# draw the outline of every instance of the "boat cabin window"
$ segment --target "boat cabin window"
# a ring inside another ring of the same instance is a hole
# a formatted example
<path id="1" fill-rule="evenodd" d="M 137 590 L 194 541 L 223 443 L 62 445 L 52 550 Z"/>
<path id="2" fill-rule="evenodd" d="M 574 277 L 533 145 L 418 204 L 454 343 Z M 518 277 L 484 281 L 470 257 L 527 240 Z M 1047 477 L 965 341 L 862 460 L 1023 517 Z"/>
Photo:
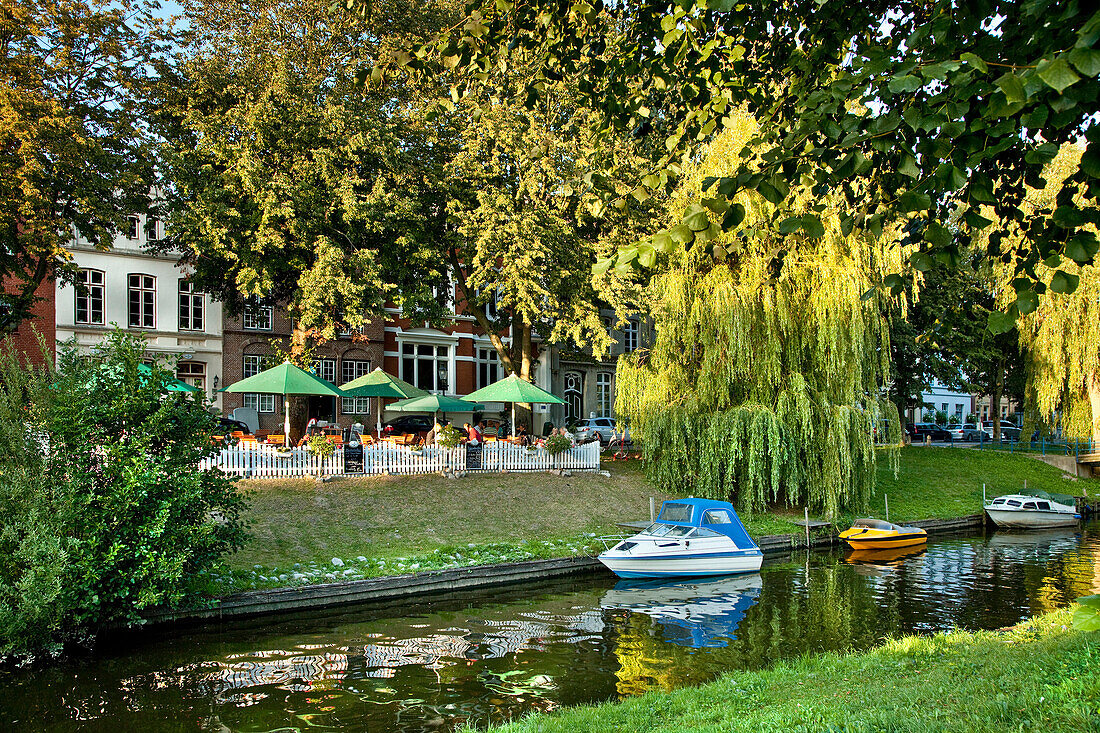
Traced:
<path id="1" fill-rule="evenodd" d="M 1000 505 L 1004 505 L 1006 501 L 1004 498 L 997 498 L 991 503 L 995 506 Z"/>
<path id="2" fill-rule="evenodd" d="M 671 522 L 690 522 L 692 519 L 692 506 L 689 504 L 673 503 L 665 502 L 660 513 L 659 519 Z"/>
<path id="3" fill-rule="evenodd" d="M 658 537 L 681 538 L 687 536 L 694 528 L 687 526 L 670 525 L 658 522 L 652 524 L 645 530 L 645 534 Z"/>
<path id="4" fill-rule="evenodd" d="M 1036 503 L 1034 502 L 1026 502 L 1022 505 L 1024 509 L 1036 509 Z"/>
<path id="5" fill-rule="evenodd" d="M 728 512 L 723 510 L 709 510 L 704 513 L 703 524 L 729 524 L 733 522 Z"/>
<path id="6" fill-rule="evenodd" d="M 1021 502 L 1017 500 L 1008 500 L 1007 503 L 1008 505 L 1013 507 L 1017 507 L 1017 508 L 1021 506 Z"/>
<path id="7" fill-rule="evenodd" d="M 1037 508 L 1041 510 L 1050 510 L 1050 504 L 1044 501 L 1036 502 Z"/>

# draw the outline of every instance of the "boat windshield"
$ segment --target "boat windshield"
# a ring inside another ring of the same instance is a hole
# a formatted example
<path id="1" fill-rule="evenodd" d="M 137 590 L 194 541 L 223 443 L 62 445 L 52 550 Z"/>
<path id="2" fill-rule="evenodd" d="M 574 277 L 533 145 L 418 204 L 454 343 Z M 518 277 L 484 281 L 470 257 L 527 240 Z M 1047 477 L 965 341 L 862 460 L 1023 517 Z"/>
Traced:
<path id="1" fill-rule="evenodd" d="M 861 527 L 880 530 L 895 530 L 899 528 L 895 525 L 885 521 L 873 518 L 865 518 L 863 519 L 858 519 L 853 522 L 853 527 Z"/>
<path id="2" fill-rule="evenodd" d="M 656 522 L 648 527 L 643 533 L 648 535 L 660 537 L 680 538 L 688 536 L 695 528 L 683 526 L 673 525 Z"/>

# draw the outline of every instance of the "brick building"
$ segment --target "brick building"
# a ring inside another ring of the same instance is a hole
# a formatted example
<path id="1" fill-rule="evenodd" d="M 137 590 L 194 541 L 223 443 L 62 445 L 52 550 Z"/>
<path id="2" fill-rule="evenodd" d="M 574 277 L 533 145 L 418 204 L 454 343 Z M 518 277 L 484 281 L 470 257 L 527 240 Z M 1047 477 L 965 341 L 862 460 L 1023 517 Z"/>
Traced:
<path id="1" fill-rule="evenodd" d="M 45 281 L 35 290 L 35 296 L 39 299 L 32 308 L 30 317 L 23 321 L 15 332 L 3 338 L 0 342 L 5 349 L 9 344 L 31 364 L 40 365 L 47 359 L 53 364 L 56 354 L 55 317 L 55 287 L 53 281 Z M 39 336 L 46 342 L 46 354 L 40 349 Z M 10 285 L 10 281 L 4 281 L 5 290 Z"/>
<path id="2" fill-rule="evenodd" d="M 227 386 L 272 366 L 274 352 L 273 341 L 283 350 L 289 347 L 294 322 L 283 309 L 265 305 L 254 305 L 239 317 L 225 316 L 223 323 L 223 369 L 221 386 Z M 315 349 L 315 374 L 337 385 L 342 385 L 367 373 L 383 363 L 383 327 L 381 319 L 367 322 L 361 332 L 347 332 Z M 374 425 L 374 400 L 365 398 L 341 398 L 314 396 L 305 398 L 307 416 L 345 425 L 357 421 L 367 425 Z M 273 395 L 223 393 L 223 410 L 227 414 L 240 407 L 256 409 L 261 430 L 281 431 L 283 423 L 283 396 Z"/>

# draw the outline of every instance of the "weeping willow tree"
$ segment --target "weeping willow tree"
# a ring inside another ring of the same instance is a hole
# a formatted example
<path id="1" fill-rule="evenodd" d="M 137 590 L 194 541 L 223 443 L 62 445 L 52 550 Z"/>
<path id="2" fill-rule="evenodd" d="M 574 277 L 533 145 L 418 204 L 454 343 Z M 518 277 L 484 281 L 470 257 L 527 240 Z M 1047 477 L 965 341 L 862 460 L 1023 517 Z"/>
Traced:
<path id="1" fill-rule="evenodd" d="M 720 261 L 696 247 L 659 265 L 649 292 L 656 334 L 652 348 L 622 357 L 618 365 L 616 408 L 643 444 L 649 477 L 664 490 L 690 491 L 699 496 L 732 500 L 742 511 L 758 511 L 770 504 L 805 505 L 833 516 L 842 508 L 864 508 L 873 492 L 876 460 L 874 434 L 895 445 L 901 440 L 897 408 L 881 395 L 890 353 L 884 294 L 875 287 L 888 271 L 900 269 L 903 252 L 890 237 L 840 227 L 840 197 L 813 198 L 808 191 L 781 210 L 752 194 L 735 201 L 746 210 L 740 233 L 721 234 L 713 225 L 708 234 L 719 240 Z M 755 131 L 752 120 L 747 119 L 711 144 L 701 162 L 686 174 L 669 212 L 679 221 L 686 202 L 699 198 L 703 179 L 733 169 L 736 153 Z M 795 232 L 803 214 L 814 210 L 824 223 L 824 232 Z"/>
<path id="2" fill-rule="evenodd" d="M 1092 439 L 1093 443 L 1100 443 L 1100 266 L 1078 264 L 1073 258 L 1076 251 L 1067 245 L 1064 258 L 1056 254 L 1047 258 L 1036 270 L 1039 280 L 1047 286 L 1047 291 L 1034 301 L 1034 309 L 1017 320 L 1021 348 L 1027 356 L 1027 423 L 1023 429 L 1030 434 L 1035 416 L 1053 426 L 1059 424 L 1065 436 Z M 1079 167 L 1084 148 L 1078 145 L 1065 145 L 1044 171 L 1042 188 L 1028 190 L 1022 207 L 1030 218 L 1048 215 L 1059 206 L 1059 197 L 1072 194 L 1080 206 L 1082 197 L 1065 190 L 1065 180 Z M 1002 299 L 1006 306 L 1017 297 L 1012 285 L 1016 270 L 1014 260 L 1002 267 Z M 1095 227 L 1089 227 L 1092 234 L 1096 234 Z"/>

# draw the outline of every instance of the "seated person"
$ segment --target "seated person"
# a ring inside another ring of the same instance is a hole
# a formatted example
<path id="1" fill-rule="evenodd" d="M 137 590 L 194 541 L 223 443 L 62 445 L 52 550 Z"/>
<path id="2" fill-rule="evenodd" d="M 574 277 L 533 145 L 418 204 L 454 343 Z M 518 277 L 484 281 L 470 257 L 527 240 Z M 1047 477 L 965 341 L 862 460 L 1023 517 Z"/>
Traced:
<path id="1" fill-rule="evenodd" d="M 479 444 L 482 439 L 482 435 L 476 426 L 465 423 L 464 427 L 467 433 L 467 441 L 474 444 Z"/>
<path id="2" fill-rule="evenodd" d="M 424 440 L 424 445 L 435 445 L 438 437 L 443 427 L 439 421 L 436 421 L 432 429 L 427 434 Z"/>

